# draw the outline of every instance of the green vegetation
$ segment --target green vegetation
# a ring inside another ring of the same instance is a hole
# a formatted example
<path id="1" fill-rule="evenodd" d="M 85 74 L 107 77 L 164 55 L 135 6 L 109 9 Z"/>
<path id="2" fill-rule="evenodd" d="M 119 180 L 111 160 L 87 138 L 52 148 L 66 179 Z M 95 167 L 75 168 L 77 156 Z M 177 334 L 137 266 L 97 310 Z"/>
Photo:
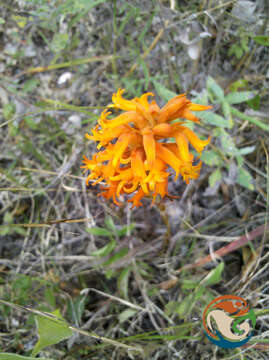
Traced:
<path id="1" fill-rule="evenodd" d="M 266 5 L 249 0 L 220 1 L 124 0 L 0 0 L 0 138 L 0 238 L 0 360 L 157 359 L 264 359 L 268 350 L 268 252 L 269 163 L 268 69 L 269 33 Z M 98 196 L 103 184 L 87 187 L 81 168 L 83 155 L 90 156 L 95 150 L 95 144 L 85 140 L 85 134 L 94 126 L 100 114 L 118 88 L 126 88 L 125 97 L 141 96 L 143 92 L 154 92 L 159 104 L 163 104 L 177 94 L 186 93 L 191 102 L 214 106 L 212 110 L 198 113 L 202 124 L 187 124 L 193 128 L 198 127 L 203 138 L 211 137 L 211 142 L 202 156 L 203 167 L 199 179 L 187 185 L 181 179 L 169 185 L 169 192 L 179 197 L 151 205 L 151 199 L 143 199 L 144 207 L 132 210 L 128 204 L 118 207 Z M 225 294 L 239 295 L 248 300 L 258 318 L 250 348 L 225 349 L 217 348 L 206 338 L 202 325 L 202 312 L 212 299 Z"/>

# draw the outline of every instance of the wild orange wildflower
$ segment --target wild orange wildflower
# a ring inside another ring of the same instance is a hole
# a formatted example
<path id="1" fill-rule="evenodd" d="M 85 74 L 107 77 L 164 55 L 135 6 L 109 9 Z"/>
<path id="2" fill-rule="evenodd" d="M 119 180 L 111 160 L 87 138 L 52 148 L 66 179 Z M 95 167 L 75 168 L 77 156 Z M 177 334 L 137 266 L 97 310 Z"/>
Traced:
<path id="1" fill-rule="evenodd" d="M 142 205 L 140 201 L 144 196 L 151 196 L 154 202 L 157 195 L 168 196 L 168 179 L 171 174 L 171 167 L 175 172 L 175 181 L 180 174 L 186 183 L 191 179 L 198 179 L 202 161 L 193 166 L 194 156 L 189 150 L 189 143 L 200 155 L 206 145 L 210 142 L 210 138 L 201 141 L 192 130 L 184 126 L 184 122 L 174 122 L 178 117 L 199 123 L 199 119 L 190 111 L 203 111 L 212 107 L 194 104 L 186 98 L 185 94 L 178 95 L 169 101 L 164 107 L 160 108 L 155 101 L 149 102 L 147 97 L 155 95 L 151 93 L 145 93 L 141 97 L 127 100 L 122 97 L 124 90 L 120 88 L 112 97 L 112 103 L 102 113 L 97 125 L 92 131 L 92 135 L 86 134 L 86 138 L 98 142 L 97 148 L 98 152 L 94 154 L 91 160 L 84 157 L 82 169 L 91 171 L 85 182 L 94 181 L 93 186 L 102 181 L 106 184 L 101 195 L 108 199 L 112 198 L 115 204 L 120 205 L 119 198 L 122 194 L 135 194 L 128 201 L 133 203 L 133 207 Z M 112 113 L 107 110 L 113 108 L 125 111 L 111 120 L 107 117 Z"/>

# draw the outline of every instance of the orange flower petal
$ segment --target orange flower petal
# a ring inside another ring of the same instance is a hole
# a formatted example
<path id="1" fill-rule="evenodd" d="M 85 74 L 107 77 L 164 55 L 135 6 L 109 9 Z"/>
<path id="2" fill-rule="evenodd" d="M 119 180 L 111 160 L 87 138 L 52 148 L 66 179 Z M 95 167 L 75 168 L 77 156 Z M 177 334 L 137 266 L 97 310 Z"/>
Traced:
<path id="1" fill-rule="evenodd" d="M 180 114 L 182 110 L 186 107 L 189 102 L 185 96 L 185 94 L 181 94 L 168 101 L 168 103 L 160 110 L 158 118 L 158 123 L 162 123 L 164 122 L 171 121 L 179 117 L 181 117 Z"/>
<path id="2" fill-rule="evenodd" d="M 149 168 L 153 167 L 156 156 L 156 145 L 153 133 L 152 132 L 150 129 L 146 129 L 142 131 L 143 137 L 143 144 L 146 155 L 147 160 Z"/>
<path id="3" fill-rule="evenodd" d="M 144 94 L 139 98 L 135 98 L 134 100 L 140 104 L 147 110 L 149 109 L 150 105 L 150 103 L 148 101 L 148 96 L 153 96 L 154 98 L 154 94 L 151 92 L 149 92 Z"/>
<path id="4" fill-rule="evenodd" d="M 153 126 L 154 126 L 154 120 L 151 114 L 139 103 L 137 103 L 137 105 L 136 109 L 137 113 L 141 115 L 141 116 L 144 120 L 144 122 L 143 127 L 148 126 L 146 125 Z M 142 128 L 141 125 L 140 128 Z M 145 121 L 146 119 L 146 123 Z"/>
<path id="5" fill-rule="evenodd" d="M 109 160 L 107 164 L 103 166 L 102 170 L 103 174 L 103 176 L 106 178 L 104 179 L 109 179 L 109 178 L 114 176 L 115 172 L 115 168 L 112 164 L 112 160 Z"/>
<path id="6" fill-rule="evenodd" d="M 189 107 L 188 105 L 189 110 L 194 111 L 202 111 L 212 109 L 212 106 L 207 106 L 198 104 L 190 103 Z"/>
<path id="7" fill-rule="evenodd" d="M 123 180 L 123 179 L 128 181 L 132 179 L 133 177 L 133 173 L 132 169 L 129 168 L 129 169 L 121 171 L 119 172 L 121 173 L 114 175 L 116 176 L 111 176 L 110 179 L 112 181 L 119 181 Z"/>
<path id="8" fill-rule="evenodd" d="M 104 124 L 103 124 L 104 129 L 109 128 L 115 128 L 122 125 L 134 122 L 135 124 L 137 117 L 137 113 L 134 111 L 130 111 L 123 113 L 116 117 L 116 118 L 109 120 Z"/>
<path id="9" fill-rule="evenodd" d="M 112 97 L 112 100 L 113 104 L 109 104 L 108 107 L 111 108 L 118 108 L 127 111 L 134 111 L 136 110 L 136 106 L 135 102 L 131 100 L 127 100 L 122 97 L 123 92 L 124 94 L 125 89 L 118 89 L 117 93 L 114 93 Z"/>
<path id="10" fill-rule="evenodd" d="M 157 119 L 160 109 L 156 102 L 157 101 L 152 101 L 150 105 L 148 110 L 151 115 L 155 120 L 155 118 Z"/>
<path id="11" fill-rule="evenodd" d="M 121 180 L 123 181 L 120 181 L 117 187 L 116 196 L 119 197 L 126 182 L 127 181 Z"/>
<path id="12" fill-rule="evenodd" d="M 101 127 L 105 127 L 106 125 L 110 120 L 106 119 L 108 118 L 106 117 L 112 113 L 106 110 L 108 109 L 105 109 L 101 114 L 100 118 L 98 119 L 98 123 Z"/>
<path id="13" fill-rule="evenodd" d="M 156 184 L 156 188 L 155 189 L 156 193 L 160 195 L 162 197 L 163 197 L 168 194 L 168 181 L 164 181 L 166 182 L 160 182 Z"/>
<path id="14" fill-rule="evenodd" d="M 143 206 L 141 205 L 143 204 L 139 201 L 145 196 L 145 194 L 141 188 L 137 191 L 137 192 L 132 198 L 128 200 L 128 202 L 132 202 L 133 203 L 132 208 L 137 207 Z"/>
<path id="15" fill-rule="evenodd" d="M 206 145 L 208 145 L 211 139 L 211 137 L 210 137 L 206 140 L 200 140 L 195 133 L 191 130 L 187 128 L 185 128 L 183 132 L 187 137 L 192 146 L 193 146 L 198 153 L 201 153 Z"/>
<path id="16" fill-rule="evenodd" d="M 187 138 L 182 132 L 178 132 L 175 136 L 176 141 L 180 155 L 181 159 L 185 162 L 185 161 L 187 162 L 191 161 L 191 157 L 189 151 L 188 139 Z"/>
<path id="17" fill-rule="evenodd" d="M 100 142 L 99 147 L 99 148 L 106 145 L 109 142 L 116 138 L 125 130 L 126 130 L 124 126 L 119 126 L 118 128 L 112 129 L 106 129 L 102 131 L 100 131 L 92 130 L 93 135 L 91 138 L 90 136 L 87 138 Z"/>
<path id="18" fill-rule="evenodd" d="M 127 185 L 132 185 L 129 187 L 126 185 L 124 188 L 124 190 L 127 194 L 132 193 L 137 189 L 139 182 L 138 180 L 134 181 L 132 182 L 134 183 L 130 183 Z"/>
<path id="19" fill-rule="evenodd" d="M 184 109 L 181 114 L 180 117 L 184 118 L 191 121 L 198 123 L 200 123 L 199 118 L 194 115 L 188 108 L 184 108 Z"/>
<path id="20" fill-rule="evenodd" d="M 112 161 L 112 165 L 115 167 L 117 166 L 123 154 L 127 147 L 128 147 L 131 136 L 131 134 L 125 133 L 118 138 L 116 145 L 115 143 L 114 152 L 114 156 Z"/>
<path id="21" fill-rule="evenodd" d="M 175 154 L 167 148 L 166 148 L 165 144 L 156 143 L 156 149 L 158 156 L 158 158 L 165 162 L 166 163 L 174 169 L 176 173 L 176 178 L 178 177 L 181 164 L 181 161 L 177 158 Z"/>
<path id="22" fill-rule="evenodd" d="M 149 194 L 149 191 L 148 186 L 145 182 L 141 181 L 140 180 L 140 185 L 142 189 L 145 194 Z"/>
<path id="23" fill-rule="evenodd" d="M 172 134 L 173 129 L 171 125 L 166 123 L 161 123 L 163 124 L 159 124 L 155 126 L 154 125 L 153 131 L 154 135 L 164 137 L 170 137 Z"/>
<path id="24" fill-rule="evenodd" d="M 133 151 L 131 158 L 131 166 L 133 174 L 135 174 L 135 176 L 140 178 L 144 178 L 146 177 L 146 173 L 145 171 L 143 154 L 142 149 L 137 149 Z"/>

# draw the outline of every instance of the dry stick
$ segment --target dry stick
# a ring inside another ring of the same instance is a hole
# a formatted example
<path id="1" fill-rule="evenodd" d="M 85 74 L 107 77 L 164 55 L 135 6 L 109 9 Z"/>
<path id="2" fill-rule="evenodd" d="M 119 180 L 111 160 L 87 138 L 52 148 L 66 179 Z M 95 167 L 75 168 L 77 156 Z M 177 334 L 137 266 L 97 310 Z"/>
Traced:
<path id="1" fill-rule="evenodd" d="M 156 45 L 160 39 L 163 35 L 165 28 L 162 28 L 158 33 L 151 44 L 147 50 L 145 50 L 141 57 L 143 59 L 145 59 L 153 49 Z M 133 64 L 131 68 L 124 74 L 124 77 L 127 77 L 131 75 L 137 67 L 139 65 L 136 63 L 134 64 Z M 168 23 L 166 20 L 165 25 L 169 24 Z"/>
<path id="2" fill-rule="evenodd" d="M 267 225 L 262 225 L 258 227 L 248 234 L 241 236 L 239 239 L 232 242 L 226 246 L 223 247 L 214 252 L 213 255 L 215 257 L 223 257 L 223 256 L 236 250 L 247 244 L 248 242 L 253 241 L 257 237 L 265 233 L 269 230 L 269 224 L 265 224 Z M 177 272 L 179 272 L 183 270 L 190 269 L 203 266 L 208 263 L 212 261 L 212 257 L 213 256 L 209 255 L 199 260 L 195 263 L 186 265 L 176 271 Z"/>
<path id="3" fill-rule="evenodd" d="M 55 192 L 59 190 L 55 188 L 52 189 L 36 188 L 14 187 L 2 187 L 1 186 L 0 191 L 8 191 L 15 192 L 19 191 L 32 192 L 40 192 L 44 191 L 49 192 Z M 77 192 L 82 192 L 82 190 L 80 189 L 72 188 L 65 185 L 63 185 L 64 189 L 63 189 L 64 191 Z"/>
<path id="4" fill-rule="evenodd" d="M 24 171 L 35 172 L 41 174 L 54 175 L 58 176 L 60 174 L 57 172 L 40 169 L 35 169 L 22 167 L 18 167 L 18 169 Z M 67 177 L 75 179 L 84 180 L 85 180 L 85 177 L 78 176 L 66 173 L 62 175 L 62 178 Z M 103 182 L 99 182 L 100 185 L 104 185 L 104 183 Z M 91 183 L 95 182 L 95 180 L 90 180 Z M 45 190 L 44 188 L 43 190 Z M 47 192 L 47 189 L 46 190 Z"/>
<path id="5" fill-rule="evenodd" d="M 25 227 L 29 228 L 31 227 L 35 228 L 42 227 L 50 227 L 51 225 L 63 223 L 78 223 L 91 221 L 91 218 L 80 218 L 78 219 L 59 219 L 50 221 L 43 223 L 24 223 L 8 224 L 0 225 L 0 228 L 4 226 L 13 227 Z"/>
<path id="6" fill-rule="evenodd" d="M 269 349 L 269 344 L 266 344 L 258 343 L 253 346 L 252 347 L 253 348 L 263 351 L 268 351 Z M 244 345 L 243 344 L 243 348 L 248 348 L 252 346 L 251 345 L 250 343 L 248 346 L 248 344 Z"/>

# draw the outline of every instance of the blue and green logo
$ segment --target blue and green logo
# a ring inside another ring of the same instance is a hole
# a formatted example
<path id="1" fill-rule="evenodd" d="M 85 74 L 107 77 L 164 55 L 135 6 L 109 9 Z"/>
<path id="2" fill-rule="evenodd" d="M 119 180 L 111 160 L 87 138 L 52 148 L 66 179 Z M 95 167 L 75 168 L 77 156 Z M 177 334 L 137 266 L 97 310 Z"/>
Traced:
<path id="1" fill-rule="evenodd" d="M 247 343 L 251 337 L 252 337 L 256 322 L 256 317 L 254 312 L 242 297 L 231 295 L 225 295 L 216 298 L 208 304 L 203 313 L 203 325 L 206 335 L 211 342 L 220 347 L 225 348 L 234 348 L 239 347 Z"/>

